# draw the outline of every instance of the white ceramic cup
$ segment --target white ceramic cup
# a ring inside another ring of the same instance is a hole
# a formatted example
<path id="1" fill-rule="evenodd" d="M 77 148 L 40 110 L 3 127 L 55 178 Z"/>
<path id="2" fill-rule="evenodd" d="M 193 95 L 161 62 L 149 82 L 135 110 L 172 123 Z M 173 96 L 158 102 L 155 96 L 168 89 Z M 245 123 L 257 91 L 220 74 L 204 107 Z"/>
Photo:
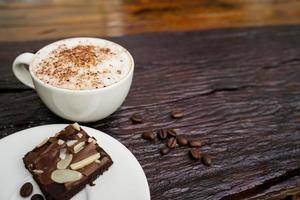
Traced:
<path id="1" fill-rule="evenodd" d="M 36 54 L 30 53 L 22 53 L 14 60 L 12 68 L 15 75 L 21 82 L 31 88 L 35 89 L 41 99 L 52 112 L 65 119 L 73 121 L 84 122 L 90 122 L 99 120 L 105 118 L 117 110 L 121 105 L 125 99 L 129 91 L 133 77 L 134 67 L 134 61 L 130 53 L 125 49 L 131 62 L 130 70 L 126 76 L 117 82 L 109 86 L 103 88 L 87 90 L 74 90 L 58 88 L 48 84 L 46 84 L 36 77 L 32 70 L 32 65 L 37 57 L 39 55 L 52 49 L 55 45 L 70 41 L 71 40 L 84 40 L 92 43 L 94 42 L 98 44 L 104 42 L 106 45 L 110 43 L 114 45 L 118 45 L 120 48 L 124 48 L 119 45 L 107 40 L 96 38 L 86 38 L 71 38 L 55 42 L 48 45 L 39 50 Z M 25 65 L 29 65 L 29 69 Z"/>

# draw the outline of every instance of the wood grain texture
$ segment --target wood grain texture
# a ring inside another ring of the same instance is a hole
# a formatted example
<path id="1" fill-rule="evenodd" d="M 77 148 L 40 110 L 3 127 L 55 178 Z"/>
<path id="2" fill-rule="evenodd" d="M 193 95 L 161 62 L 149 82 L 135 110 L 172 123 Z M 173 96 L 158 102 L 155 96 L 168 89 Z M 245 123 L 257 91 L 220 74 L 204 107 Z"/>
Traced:
<path id="1" fill-rule="evenodd" d="M 28 1 L 22 0 L 17 0 L 11 1 L 5 0 L 0 2 L 0 41 L 14 41 L 37 40 L 53 38 L 77 36 L 117 36 L 126 34 L 146 32 L 179 31 L 195 30 L 228 27 L 263 26 L 263 25 L 296 24 L 300 24 L 300 2 L 297 0 L 236 0 L 194 0 L 190 1 L 182 0 L 111 0 L 107 1 L 91 0 L 49 0 L 45 1 L 35 0 Z"/>
<path id="2" fill-rule="evenodd" d="M 149 183 L 153 200 L 168 199 L 178 200 L 201 199 L 211 200 L 258 199 L 282 199 L 296 194 L 300 188 L 300 75 L 300 26 L 283 26 L 277 27 L 178 33 L 150 33 L 131 36 L 115 37 L 110 39 L 125 46 L 132 53 L 136 63 L 135 75 L 130 93 L 122 107 L 107 119 L 85 125 L 107 132 L 124 144 L 133 152 L 145 170 Z M 53 123 L 68 123 L 50 112 L 41 102 L 35 92 L 22 86 L 11 74 L 11 63 L 17 54 L 24 51 L 35 51 L 50 41 L 38 41 L 40 42 L 8 43 L 0 43 L 0 92 L 0 135 L 3 137 L 28 127 Z M 158 148 L 163 144 L 158 142 L 150 143 L 141 139 L 141 132 L 162 127 L 168 128 L 172 127 L 192 138 L 202 138 L 206 145 L 200 150 L 213 156 L 213 166 L 206 167 L 189 159 L 187 155 L 189 149 L 177 148 L 164 157 L 160 157 Z M 175 108 L 185 109 L 186 117 L 176 120 L 169 118 L 170 111 Z M 134 112 L 146 116 L 143 124 L 133 125 L 129 119 Z"/>

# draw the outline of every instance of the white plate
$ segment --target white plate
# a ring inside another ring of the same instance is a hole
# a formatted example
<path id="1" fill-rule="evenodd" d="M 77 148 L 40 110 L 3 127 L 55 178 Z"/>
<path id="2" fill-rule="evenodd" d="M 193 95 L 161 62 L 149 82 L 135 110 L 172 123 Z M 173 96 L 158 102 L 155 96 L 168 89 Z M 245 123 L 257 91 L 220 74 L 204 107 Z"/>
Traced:
<path id="1" fill-rule="evenodd" d="M 72 198 L 72 200 L 141 200 L 150 200 L 150 194 L 147 180 L 142 168 L 132 153 L 123 145 L 115 139 L 108 135 L 98 130 L 82 126 L 83 129 L 90 135 L 96 138 L 100 146 L 112 157 L 114 164 L 95 181 L 96 185 L 92 187 L 88 186 L 82 191 Z M 21 198 L 18 191 L 24 182 L 29 181 L 34 184 L 34 193 L 40 193 L 39 189 L 31 177 L 30 173 L 25 168 L 22 161 L 22 157 L 29 151 L 31 150 L 44 139 L 53 135 L 64 128 L 67 124 L 55 124 L 31 128 L 15 133 L 0 140 L 0 200 L 25 200 L 25 198 Z"/>

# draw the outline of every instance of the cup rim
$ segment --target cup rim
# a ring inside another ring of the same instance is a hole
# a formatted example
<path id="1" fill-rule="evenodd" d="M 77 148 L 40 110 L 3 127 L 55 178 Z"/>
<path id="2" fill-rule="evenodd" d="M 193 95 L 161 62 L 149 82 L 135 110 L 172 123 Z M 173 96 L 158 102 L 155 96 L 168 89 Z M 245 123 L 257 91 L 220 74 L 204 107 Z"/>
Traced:
<path id="1" fill-rule="evenodd" d="M 35 55 L 33 59 L 34 60 L 35 59 L 37 54 L 45 49 L 49 46 L 54 44 L 57 43 L 68 40 L 81 39 L 89 39 L 107 41 L 119 46 L 126 50 L 126 52 L 128 55 L 130 59 L 131 66 L 129 71 L 122 79 L 117 82 L 105 87 L 101 88 L 90 89 L 76 90 L 69 89 L 56 87 L 49 84 L 45 83 L 41 80 L 35 76 L 35 75 L 31 70 L 31 63 L 33 63 L 33 61 L 31 62 L 29 66 L 29 72 L 34 82 L 37 82 L 42 85 L 50 89 L 51 89 L 63 92 L 76 93 L 86 93 L 103 91 L 111 89 L 120 85 L 133 73 L 134 69 L 134 60 L 132 56 L 128 50 L 126 48 L 119 44 L 109 40 L 100 38 L 92 37 L 71 37 L 73 38 L 68 38 L 59 40 L 46 45 L 37 51 L 34 55 Z"/>

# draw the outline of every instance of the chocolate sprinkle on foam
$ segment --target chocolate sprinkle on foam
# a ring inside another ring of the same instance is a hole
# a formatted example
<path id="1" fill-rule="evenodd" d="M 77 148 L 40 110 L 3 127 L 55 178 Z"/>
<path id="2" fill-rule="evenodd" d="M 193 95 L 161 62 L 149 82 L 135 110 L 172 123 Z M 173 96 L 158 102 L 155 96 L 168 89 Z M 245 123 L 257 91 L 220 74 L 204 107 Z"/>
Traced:
<path id="1" fill-rule="evenodd" d="M 131 66 L 129 57 L 124 50 L 121 50 L 115 46 L 109 47 L 103 47 L 87 44 L 78 44 L 75 46 L 68 46 L 64 44 L 61 44 L 38 62 L 32 69 L 35 75 L 46 84 L 49 84 L 55 87 L 74 90 L 81 90 L 103 88 L 119 81 L 127 74 Z M 127 63 L 120 62 L 120 58 L 127 59 Z"/>

